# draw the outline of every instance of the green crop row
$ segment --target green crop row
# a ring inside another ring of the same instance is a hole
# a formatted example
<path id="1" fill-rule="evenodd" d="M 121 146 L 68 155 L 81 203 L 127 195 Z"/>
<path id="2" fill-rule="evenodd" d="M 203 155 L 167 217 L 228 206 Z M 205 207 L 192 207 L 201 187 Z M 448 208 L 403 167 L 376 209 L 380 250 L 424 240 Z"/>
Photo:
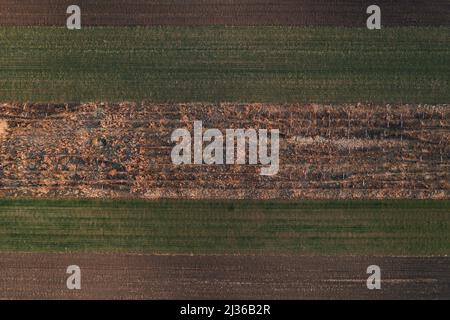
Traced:
<path id="1" fill-rule="evenodd" d="M 259 27 L 210 27 L 99 27 L 70 31 L 64 28 L 42 27 L 0 27 L 0 101 L 65 102 L 144 100 L 155 102 L 298 102 L 343 103 L 365 102 L 384 103 L 448 103 L 450 99 L 450 28 L 389 28 L 373 31 L 351 28 Z"/>
<path id="2" fill-rule="evenodd" d="M 28 200 L 1 200 L 0 205 L 0 251 L 103 252 L 174 253 L 228 253 L 267 254 L 277 253 L 315 255 L 446 255 L 450 253 L 450 201 L 350 201 L 318 202 L 237 201 L 152 201 Z"/>

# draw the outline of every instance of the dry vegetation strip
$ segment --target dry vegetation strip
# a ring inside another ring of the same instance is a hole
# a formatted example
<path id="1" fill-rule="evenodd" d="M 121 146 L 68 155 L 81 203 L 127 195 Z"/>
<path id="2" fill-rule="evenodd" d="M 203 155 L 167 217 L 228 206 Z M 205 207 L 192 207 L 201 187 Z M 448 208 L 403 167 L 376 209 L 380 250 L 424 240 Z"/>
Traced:
<path id="1" fill-rule="evenodd" d="M 395 198 L 450 199 L 450 107 L 446 105 L 311 105 L 289 104 L 284 105 L 262 104 L 174 104 L 128 103 L 116 104 L 100 103 L 96 104 L 45 104 L 0 104 L 0 119 L 4 125 L 3 133 L 0 138 L 0 195 L 14 197 L 146 198 L 233 199 L 376 199 Z M 222 131 L 228 128 L 280 129 L 280 169 L 277 175 L 270 177 L 259 176 L 260 165 L 174 165 L 170 155 L 175 143 L 171 142 L 171 133 L 178 128 L 192 129 L 194 120 L 202 120 L 204 128 L 217 128 Z"/>

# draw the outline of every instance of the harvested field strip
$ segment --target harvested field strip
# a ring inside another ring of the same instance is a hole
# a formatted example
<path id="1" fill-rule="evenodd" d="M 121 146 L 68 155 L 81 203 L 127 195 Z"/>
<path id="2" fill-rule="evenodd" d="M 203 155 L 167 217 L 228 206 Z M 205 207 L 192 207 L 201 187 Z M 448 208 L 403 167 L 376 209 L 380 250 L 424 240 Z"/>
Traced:
<path id="1" fill-rule="evenodd" d="M 279 27 L 216 27 L 85 28 L 78 32 L 72 32 L 63 28 L 41 27 L 5 27 L 0 29 L 0 101 L 30 101 L 41 102 L 150 100 L 154 102 L 229 101 L 338 103 L 343 102 L 371 102 L 448 103 L 450 99 L 450 28 L 388 28 L 372 33 L 366 29 Z"/>
<path id="2" fill-rule="evenodd" d="M 381 105 L 253 104 L 156 104 L 146 103 L 34 104 L 0 104 L 0 119 L 3 123 L 3 133 L 0 137 L 0 197 L 85 198 L 141 198 L 148 199 L 171 198 L 194 199 L 405 199 L 450 199 L 450 105 Z M 175 143 L 171 142 L 171 133 L 180 127 L 191 130 L 195 120 L 202 120 L 205 128 L 216 128 L 223 132 L 228 128 L 280 129 L 280 169 L 275 176 L 260 176 L 261 165 L 174 165 L 170 155 Z"/>
<path id="3" fill-rule="evenodd" d="M 175 0 L 95 0 L 77 0 L 76 4 L 82 8 L 82 20 L 84 25 L 211 25 L 215 24 L 226 25 L 294 25 L 365 26 L 367 17 L 366 9 L 374 1 L 360 0 L 227 0 L 205 0 L 197 1 Z M 449 25 L 450 8 L 447 0 L 420 1 L 404 0 L 377 0 L 376 4 L 382 8 L 383 26 L 402 26 Z M 19 0 L 0 0 L 0 25 L 54 25 L 63 26 L 67 18 L 66 9 L 69 5 L 74 4 L 72 0 Z"/>
<path id="4" fill-rule="evenodd" d="M 269 254 L 273 253 L 327 255 L 447 255 L 450 251 L 450 201 L 387 201 L 331 202 L 252 202 L 165 201 L 153 202 L 136 201 L 36 200 L 0 200 L 0 251 L 57 251 L 172 253 L 234 253 Z"/>

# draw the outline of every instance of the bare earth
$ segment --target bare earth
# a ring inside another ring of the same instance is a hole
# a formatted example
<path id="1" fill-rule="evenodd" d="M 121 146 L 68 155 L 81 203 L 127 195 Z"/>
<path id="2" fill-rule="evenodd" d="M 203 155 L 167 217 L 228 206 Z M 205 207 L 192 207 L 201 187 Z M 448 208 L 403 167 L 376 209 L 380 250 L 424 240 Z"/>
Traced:
<path id="1" fill-rule="evenodd" d="M 98 0 L 94 1 L 86 0 L 73 1 L 69 0 L 0 0 L 0 25 L 50 25 L 65 26 L 67 17 L 66 10 L 69 5 L 75 4 L 79 5 L 82 11 L 82 25 L 239 25 L 269 25 L 350 26 L 365 27 L 367 18 L 366 9 L 374 1 L 360 0 L 251 0 L 200 0 L 196 1 L 174 0 Z M 375 3 L 381 7 L 383 26 L 450 26 L 449 12 L 450 8 L 448 0 L 436 0 L 432 1 L 420 0 L 379 0 Z"/>
<path id="2" fill-rule="evenodd" d="M 243 255 L 177 256 L 168 255 L 94 254 L 85 253 L 71 254 L 45 253 L 0 253 L 0 299 L 199 299 L 383 299 L 387 298 L 398 299 L 450 299 L 450 257 L 328 257 L 286 256 L 247 256 Z M 80 266 L 82 279 L 81 290 L 69 291 L 66 287 L 66 267 L 73 264 Z M 366 270 L 372 263 L 381 267 L 382 290 L 368 290 L 366 286 L 367 275 Z"/>

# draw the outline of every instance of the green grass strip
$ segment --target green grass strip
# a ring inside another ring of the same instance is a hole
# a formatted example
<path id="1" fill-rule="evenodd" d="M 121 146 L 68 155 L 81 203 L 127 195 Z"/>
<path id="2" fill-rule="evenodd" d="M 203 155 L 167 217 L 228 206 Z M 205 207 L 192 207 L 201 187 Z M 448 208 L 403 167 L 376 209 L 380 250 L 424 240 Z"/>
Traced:
<path id="1" fill-rule="evenodd" d="M 216 253 L 249 254 L 359 255 L 448 255 L 450 251 L 450 201 L 333 201 L 329 202 L 311 201 L 302 202 L 254 201 L 137 201 L 43 200 L 0 200 L 0 251 L 103 252 L 172 253 L 212 254 Z"/>
<path id="2" fill-rule="evenodd" d="M 364 28 L 298 27 L 233 27 L 211 26 L 207 27 L 93 27 L 75 31 L 51 27 L 0 27 L 0 101 L 67 102 L 81 102 L 105 100 L 115 102 L 124 100 L 162 102 L 289 102 L 348 103 L 359 102 L 388 103 L 450 103 L 450 28 L 423 28 L 415 27 L 393 28 L 371 31 Z"/>

